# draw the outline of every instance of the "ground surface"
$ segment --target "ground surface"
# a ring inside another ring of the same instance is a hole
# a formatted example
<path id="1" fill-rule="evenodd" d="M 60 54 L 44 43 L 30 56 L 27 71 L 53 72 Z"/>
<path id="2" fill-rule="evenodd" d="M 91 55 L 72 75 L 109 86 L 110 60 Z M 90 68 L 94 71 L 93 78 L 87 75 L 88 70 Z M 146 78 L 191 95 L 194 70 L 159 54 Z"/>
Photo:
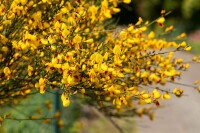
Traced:
<path id="1" fill-rule="evenodd" d="M 121 129 L 123 132 L 124 133 L 138 133 L 136 129 L 137 129 L 136 124 L 134 118 L 124 118 L 120 119 L 112 118 L 112 123 L 108 118 L 98 111 L 94 107 L 88 106 L 84 106 L 83 111 L 83 113 L 82 111 L 84 117 L 82 117 L 80 121 L 82 124 L 82 131 L 81 129 L 80 133 L 120 133 L 120 131 Z M 120 128 L 120 130 L 114 125 L 113 122 L 119 126 Z"/>
<path id="2" fill-rule="evenodd" d="M 170 84 L 166 87 L 171 88 L 177 87 L 181 87 L 184 89 L 184 93 L 188 95 L 180 98 L 171 97 L 173 98 L 167 102 L 165 102 L 164 107 L 158 110 L 157 110 L 156 114 L 155 119 L 153 122 L 146 118 L 145 117 L 141 119 L 137 118 L 136 122 L 138 126 L 138 133 L 200 133 L 200 95 L 197 91 L 192 88 L 184 86 L 172 84 Z M 178 82 L 182 83 L 187 84 L 193 84 L 193 83 L 196 79 L 200 79 L 200 64 L 191 64 L 189 71 L 185 72 L 182 76 L 182 79 Z M 193 55 L 188 53 L 178 52 L 176 57 L 180 57 L 188 61 L 189 60 L 193 57 Z"/>

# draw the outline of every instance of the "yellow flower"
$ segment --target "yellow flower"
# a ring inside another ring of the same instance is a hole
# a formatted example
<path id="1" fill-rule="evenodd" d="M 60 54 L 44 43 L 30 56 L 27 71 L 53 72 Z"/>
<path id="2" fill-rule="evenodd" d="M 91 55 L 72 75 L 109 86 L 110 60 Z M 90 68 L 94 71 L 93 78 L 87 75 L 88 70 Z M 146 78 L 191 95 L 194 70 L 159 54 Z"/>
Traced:
<path id="1" fill-rule="evenodd" d="M 44 94 L 46 89 L 46 86 L 45 85 L 41 85 L 39 89 L 40 89 L 40 94 Z"/>
<path id="2" fill-rule="evenodd" d="M 124 3 L 129 4 L 131 3 L 131 0 L 123 0 Z"/>
<path id="3" fill-rule="evenodd" d="M 32 91 L 29 89 L 24 89 L 20 91 L 22 95 L 25 95 L 30 93 Z"/>
<path id="4" fill-rule="evenodd" d="M 159 99 L 161 95 L 160 96 L 160 92 L 156 89 L 154 89 L 152 95 L 154 99 Z"/>
<path id="5" fill-rule="evenodd" d="M 150 39 L 153 39 L 155 36 L 155 34 L 152 30 L 148 35 L 149 40 Z"/>
<path id="6" fill-rule="evenodd" d="M 183 94 L 183 90 L 179 88 L 175 88 L 173 91 L 173 92 L 177 97 L 181 97 Z"/>
<path id="7" fill-rule="evenodd" d="M 68 84 L 72 85 L 73 83 L 74 85 L 74 81 L 75 82 L 73 77 L 72 76 L 68 76 L 67 79 Z"/>
<path id="8" fill-rule="evenodd" d="M 121 47 L 119 45 L 115 45 L 114 50 L 113 48 L 113 53 L 117 55 L 120 55 L 121 53 Z"/>
<path id="9" fill-rule="evenodd" d="M 65 7 L 64 7 L 62 8 L 61 9 L 61 13 L 65 14 L 66 13 L 70 11 Z"/>
<path id="10" fill-rule="evenodd" d="M 51 46 L 51 51 L 56 51 L 57 47 L 52 45 Z"/>
<path id="11" fill-rule="evenodd" d="M 109 54 L 110 53 L 106 52 L 103 57 L 103 58 L 106 62 L 108 59 Z"/>
<path id="12" fill-rule="evenodd" d="M 110 10 L 106 10 L 105 12 L 104 10 L 104 14 L 106 18 L 111 18 L 112 16 Z"/>
<path id="13" fill-rule="evenodd" d="M 197 56 L 195 56 L 191 59 L 194 61 L 197 61 Z"/>
<path id="14" fill-rule="evenodd" d="M 7 53 L 9 51 L 8 47 L 4 46 L 0 49 L 5 53 Z"/>
<path id="15" fill-rule="evenodd" d="M 5 13 L 5 6 L 2 4 L 0 4 L 0 16 L 3 16 Z"/>
<path id="16" fill-rule="evenodd" d="M 116 97 L 113 101 L 113 104 L 116 105 L 117 108 L 120 108 L 122 104 L 122 103 L 119 97 L 117 99 Z"/>
<path id="17" fill-rule="evenodd" d="M 92 23 L 96 20 L 98 16 L 97 15 L 98 11 L 98 7 L 94 5 L 90 6 L 88 10 L 91 14 L 90 17 L 91 17 L 91 21 Z"/>
<path id="18" fill-rule="evenodd" d="M 123 78 L 124 76 L 124 74 L 120 72 L 117 72 L 116 74 L 118 77 Z"/>
<path id="19" fill-rule="evenodd" d="M 37 117 L 33 115 L 33 116 L 30 117 L 30 119 L 35 120 L 37 119 Z"/>
<path id="20" fill-rule="evenodd" d="M 197 87 L 199 88 L 197 88 L 200 93 L 200 86 Z"/>
<path id="21" fill-rule="evenodd" d="M 72 25 L 76 23 L 76 20 L 71 16 L 69 17 L 68 18 L 68 23 Z"/>
<path id="22" fill-rule="evenodd" d="M 151 112 L 149 115 L 149 119 L 152 121 L 153 121 L 155 116 L 154 113 L 155 112 Z"/>
<path id="23" fill-rule="evenodd" d="M 105 64 L 101 64 L 101 68 L 102 70 L 107 71 L 108 70 L 108 66 Z"/>
<path id="24" fill-rule="evenodd" d="M 138 30 L 143 32 L 147 30 L 147 27 L 143 26 L 143 27 L 138 28 Z M 139 35 L 140 37 L 140 34 Z"/>
<path id="25" fill-rule="evenodd" d="M 73 42 L 76 43 L 81 43 L 82 39 L 82 37 L 78 35 L 77 35 L 73 38 Z"/>
<path id="26" fill-rule="evenodd" d="M 150 98 L 146 98 L 148 99 L 144 99 L 144 100 L 147 104 L 151 104 L 152 103 L 152 99 Z"/>
<path id="27" fill-rule="evenodd" d="M 138 22 L 134 25 L 140 25 L 143 21 L 143 20 L 140 16 L 138 20 Z"/>
<path id="28" fill-rule="evenodd" d="M 161 15 L 165 14 L 167 12 L 165 10 L 161 10 Z"/>
<path id="29" fill-rule="evenodd" d="M 120 94 L 120 90 L 119 90 L 114 86 L 113 85 L 110 87 L 105 89 L 103 89 L 107 91 L 110 96 L 111 94 L 111 96 Z"/>
<path id="30" fill-rule="evenodd" d="M 62 102 L 64 107 L 68 107 L 70 104 L 70 100 L 67 94 L 66 93 L 62 93 L 61 98 Z"/>
<path id="31" fill-rule="evenodd" d="M 22 0 L 20 1 L 23 6 L 27 3 L 28 0 Z"/>
<path id="32" fill-rule="evenodd" d="M 89 39 L 83 42 L 89 43 L 93 43 L 93 39 L 91 39 L 93 38 Z"/>
<path id="33" fill-rule="evenodd" d="M 148 77 L 148 73 L 145 71 L 141 73 L 141 78 L 147 78 Z"/>
<path id="34" fill-rule="evenodd" d="M 178 36 L 175 38 L 180 39 L 186 37 L 186 33 L 183 33 Z"/>
<path id="35" fill-rule="evenodd" d="M 96 62 L 100 64 L 103 62 L 103 56 L 100 54 L 96 54 Z"/>
<path id="36" fill-rule="evenodd" d="M 4 118 L 0 116 L 0 125 L 1 127 L 4 120 Z"/>
<path id="37" fill-rule="evenodd" d="M 95 52 L 95 53 L 91 55 L 90 59 L 94 61 L 99 64 L 101 64 L 103 61 L 103 56 L 97 52 Z"/>
<path id="38" fill-rule="evenodd" d="M 187 47 L 183 50 L 188 51 L 189 51 L 193 48 L 190 46 Z"/>
<path id="39" fill-rule="evenodd" d="M 28 66 L 28 74 L 30 77 L 33 73 L 33 67 L 29 65 Z"/>
<path id="40" fill-rule="evenodd" d="M 54 25 L 54 26 L 56 30 L 56 32 L 59 32 L 61 27 L 61 23 L 58 21 L 56 21 Z"/>
<path id="41" fill-rule="evenodd" d="M 142 93 L 142 98 L 146 99 L 151 97 L 149 94 L 145 93 L 143 95 Z"/>
<path id="42" fill-rule="evenodd" d="M 39 85 L 43 85 L 45 82 L 46 81 L 42 78 L 40 78 L 39 81 Z"/>
<path id="43" fill-rule="evenodd" d="M 48 39 L 46 39 L 42 38 L 41 41 L 41 43 L 45 45 L 48 44 Z"/>
<path id="44" fill-rule="evenodd" d="M 43 94 L 45 93 L 46 87 L 46 79 L 42 78 L 41 78 L 38 80 L 40 81 L 35 84 L 36 89 L 39 89 L 40 93 Z"/>
<path id="45" fill-rule="evenodd" d="M 184 41 L 179 45 L 182 47 L 186 47 L 187 45 L 185 41 Z"/>
<path id="46" fill-rule="evenodd" d="M 162 100 L 166 100 L 171 98 L 172 97 L 168 94 L 170 93 L 166 93 L 162 95 Z"/>
<path id="47" fill-rule="evenodd" d="M 115 12 L 113 13 L 117 13 L 120 12 L 120 8 L 113 8 L 111 9 Z"/>
<path id="48" fill-rule="evenodd" d="M 132 25 L 126 29 L 130 32 L 132 32 L 134 30 L 134 26 Z"/>
<path id="49" fill-rule="evenodd" d="M 71 32 L 67 29 L 64 29 L 62 32 L 62 36 L 65 37 L 69 35 L 70 33 Z"/>
<path id="50" fill-rule="evenodd" d="M 82 88 L 81 90 L 81 94 L 84 95 L 86 92 L 85 88 Z"/>
<path id="51" fill-rule="evenodd" d="M 165 18 L 163 17 L 159 17 L 161 18 L 157 19 L 157 21 L 156 21 L 159 27 L 163 27 L 165 20 Z"/>
<path id="52" fill-rule="evenodd" d="M 6 76 L 10 76 L 11 72 L 9 68 L 7 67 L 5 67 L 3 71 L 5 75 Z"/>
<path id="53" fill-rule="evenodd" d="M 137 110 L 137 114 L 139 117 L 143 117 L 141 116 L 143 115 L 145 111 L 144 108 L 140 108 Z"/>
<path id="54" fill-rule="evenodd" d="M 173 25 L 170 26 L 165 29 L 165 32 L 168 32 L 173 30 Z"/>
<path id="55" fill-rule="evenodd" d="M 42 13 L 41 11 L 38 11 L 32 15 L 32 18 L 36 21 L 41 21 Z"/>
<path id="56" fill-rule="evenodd" d="M 82 71 L 85 71 L 86 69 L 86 65 L 84 63 L 82 66 Z"/>

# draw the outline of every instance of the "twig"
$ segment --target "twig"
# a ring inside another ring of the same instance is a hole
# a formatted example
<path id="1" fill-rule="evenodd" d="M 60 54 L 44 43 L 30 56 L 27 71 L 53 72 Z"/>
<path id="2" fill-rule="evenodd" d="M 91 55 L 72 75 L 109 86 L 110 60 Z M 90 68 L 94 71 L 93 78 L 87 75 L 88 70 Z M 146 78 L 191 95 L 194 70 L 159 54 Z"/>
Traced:
<path id="1" fill-rule="evenodd" d="M 124 133 L 122 128 L 110 117 L 108 115 L 106 118 L 111 122 L 120 133 Z"/>
<path id="2" fill-rule="evenodd" d="M 94 107 L 99 113 L 104 114 L 102 115 L 112 123 L 110 124 L 114 124 L 113 125 L 119 132 L 120 133 L 124 133 L 122 128 L 114 121 L 113 120 L 112 118 L 99 110 L 96 106 L 91 106 Z"/>
<path id="3" fill-rule="evenodd" d="M 4 119 L 11 120 L 15 120 L 19 121 L 26 120 L 41 120 L 52 119 L 56 119 L 54 118 L 20 118 L 22 119 L 18 118 L 6 118 Z"/>
<path id="4" fill-rule="evenodd" d="M 188 87 L 197 88 L 197 86 L 187 84 L 176 82 L 167 81 L 170 83 L 180 85 Z"/>

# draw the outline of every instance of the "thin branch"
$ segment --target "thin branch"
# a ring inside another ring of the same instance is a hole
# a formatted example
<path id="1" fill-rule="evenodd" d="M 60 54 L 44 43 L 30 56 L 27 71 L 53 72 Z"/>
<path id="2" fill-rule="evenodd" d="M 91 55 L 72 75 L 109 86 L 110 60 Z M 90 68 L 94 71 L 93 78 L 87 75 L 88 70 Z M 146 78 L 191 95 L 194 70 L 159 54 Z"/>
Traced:
<path id="1" fill-rule="evenodd" d="M 6 118 L 4 119 L 11 120 L 15 120 L 19 121 L 26 120 L 41 120 L 52 119 L 56 119 L 54 118 Z"/>
<path id="2" fill-rule="evenodd" d="M 104 114 L 102 115 L 112 123 L 110 124 L 114 124 L 113 125 L 119 132 L 120 133 L 124 133 L 122 128 L 109 116 L 105 114 L 105 113 L 100 111 L 96 106 L 91 106 L 94 107 L 99 113 Z"/>
<path id="3" fill-rule="evenodd" d="M 196 88 L 198 87 L 196 86 L 187 84 L 176 82 L 167 81 L 170 83 L 180 85 L 189 87 Z"/>
<path id="4" fill-rule="evenodd" d="M 162 17 L 162 16 L 158 18 L 149 23 L 147 26 L 149 26 L 156 22 L 156 21 Z M 163 16 L 167 16 L 173 11 L 168 11 L 170 12 L 165 13 Z"/>
<path id="5" fill-rule="evenodd" d="M 110 117 L 108 115 L 106 118 L 111 122 L 120 133 L 124 133 L 122 128 Z"/>

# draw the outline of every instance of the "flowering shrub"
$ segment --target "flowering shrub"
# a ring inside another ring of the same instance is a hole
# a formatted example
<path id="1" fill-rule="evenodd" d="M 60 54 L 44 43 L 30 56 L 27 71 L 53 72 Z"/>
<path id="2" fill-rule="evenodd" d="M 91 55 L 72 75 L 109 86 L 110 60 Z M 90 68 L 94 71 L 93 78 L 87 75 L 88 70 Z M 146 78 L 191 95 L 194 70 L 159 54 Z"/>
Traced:
<path id="1" fill-rule="evenodd" d="M 80 0 L 76 1 L 68 0 L 1 0 L 0 9 L 0 63 L 1 61 L 0 70 L 0 105 L 4 106 L 11 103 L 17 104 L 21 100 L 30 95 L 39 92 L 43 94 L 46 92 L 52 92 L 57 88 L 61 96 L 62 102 L 65 107 L 69 106 L 71 97 L 81 95 L 89 97 L 89 101 L 109 115 L 131 115 L 137 113 L 140 117 L 143 113 L 152 116 L 151 110 L 142 108 L 139 105 L 147 104 L 159 106 L 159 99 L 163 100 L 170 99 L 171 94 L 180 97 L 183 95 L 182 89 L 178 88 L 171 90 L 167 90 L 157 87 L 151 90 L 149 86 L 156 85 L 165 85 L 169 82 L 172 82 L 181 77 L 182 71 L 187 70 L 189 64 L 180 59 L 175 59 L 174 52 L 179 51 L 187 51 L 191 49 L 185 42 L 178 41 L 186 35 L 184 33 L 176 38 L 177 41 L 169 41 L 153 31 L 148 32 L 148 26 L 152 23 L 144 22 L 141 17 L 136 24 L 131 24 L 114 37 L 113 33 L 114 29 L 106 25 L 107 20 L 111 19 L 113 14 L 120 12 L 120 8 L 117 8 L 118 3 L 123 2 L 128 4 L 131 0 L 100 0 L 94 1 Z M 162 28 L 164 34 L 168 34 L 173 30 L 173 26 L 165 27 L 164 24 L 166 14 L 164 10 L 161 13 L 161 17 L 154 21 Z"/>

